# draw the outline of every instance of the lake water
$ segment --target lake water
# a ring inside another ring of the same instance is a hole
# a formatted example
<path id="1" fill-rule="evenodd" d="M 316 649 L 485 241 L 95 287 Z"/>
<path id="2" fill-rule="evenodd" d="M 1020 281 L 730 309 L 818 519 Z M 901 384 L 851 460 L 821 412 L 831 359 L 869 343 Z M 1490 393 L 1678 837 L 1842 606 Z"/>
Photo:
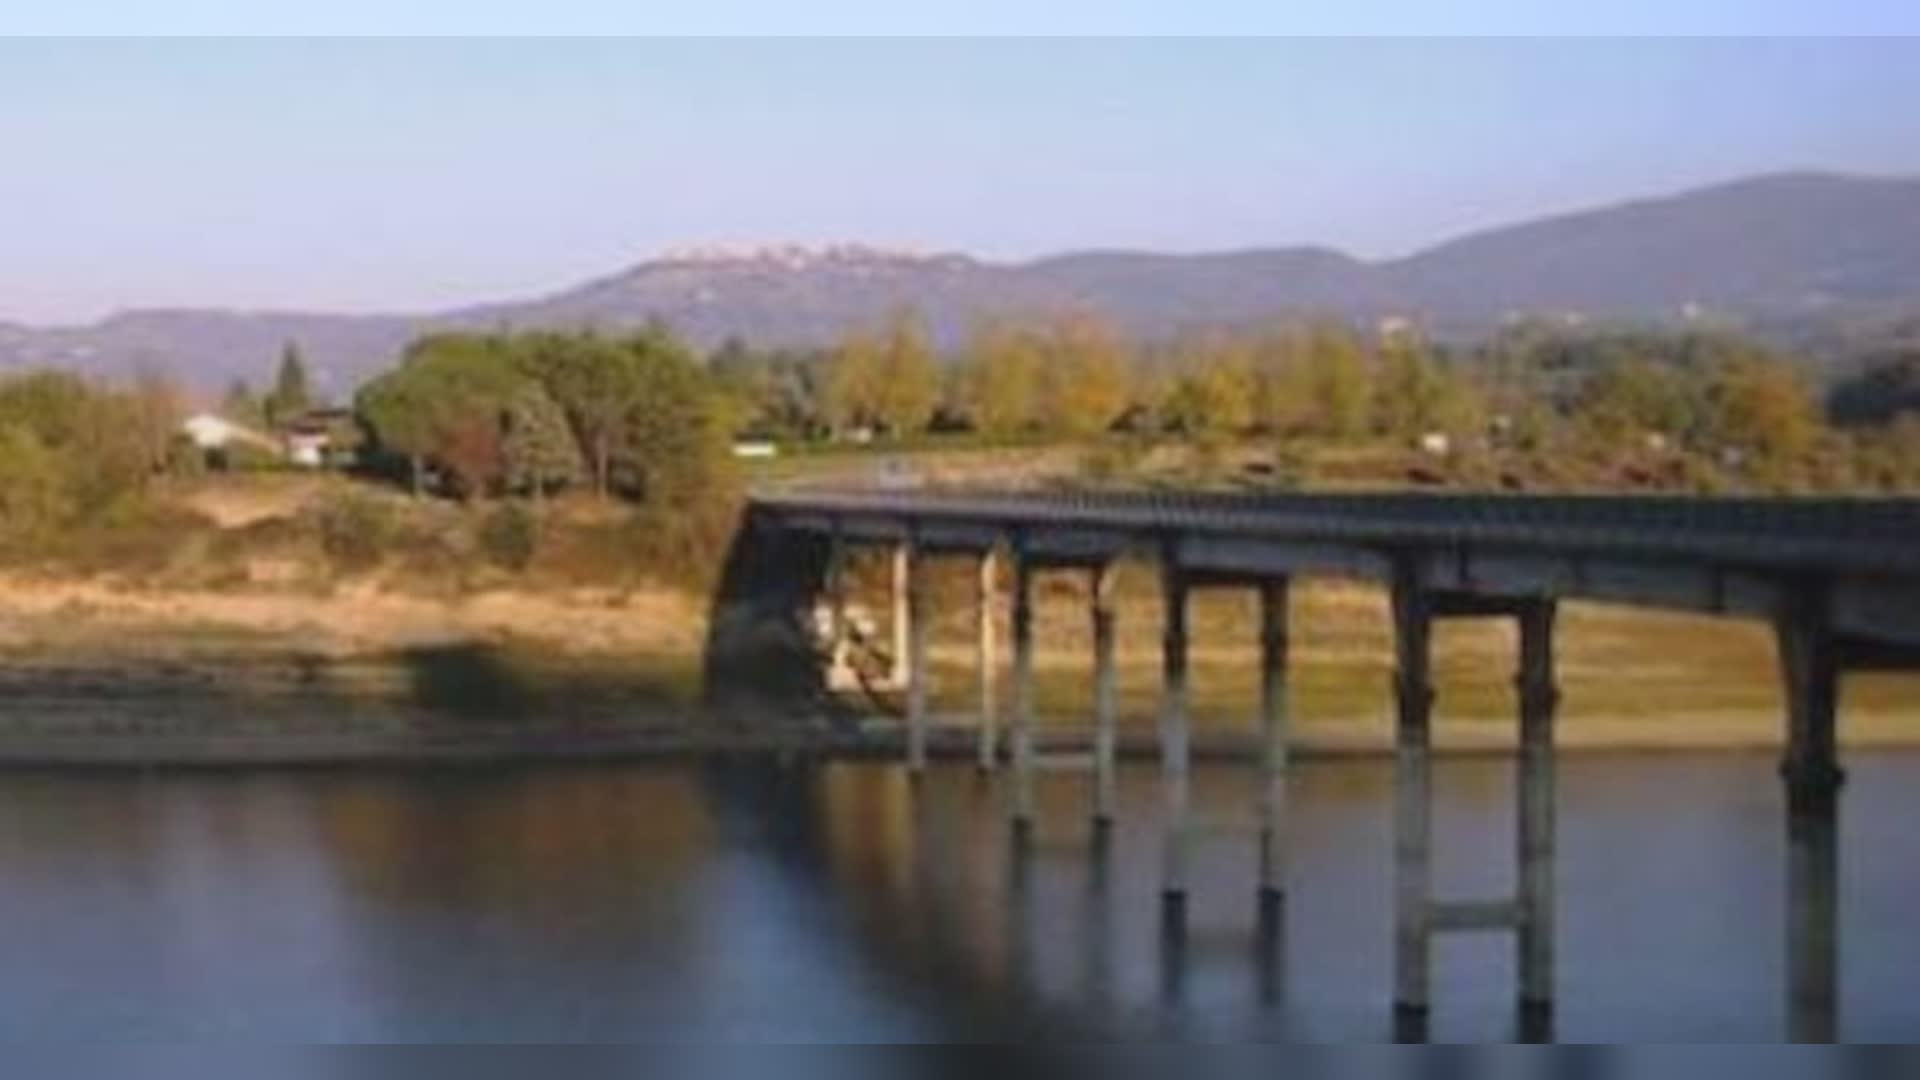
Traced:
<path id="1" fill-rule="evenodd" d="M 1046 777 L 1040 833 L 1026 858 L 1011 858 L 999 790 L 963 768 L 936 769 L 918 789 L 887 763 L 529 767 L 494 770 L 108 774 L 9 772 L 0 785 L 0 1037 L 45 1039 L 494 1040 L 900 1040 L 1013 1036 L 1375 1041 L 1390 1037 L 1390 764 L 1310 760 L 1295 772 L 1295 854 L 1285 940 L 1263 947 L 1255 928 L 1253 837 L 1224 831 L 1201 842 L 1185 950 L 1169 950 L 1159 931 L 1156 774 L 1141 765 L 1123 775 L 1123 819 L 1104 860 L 1090 856 L 1082 777 Z M 1770 757 L 1717 754 L 1566 758 L 1561 775 L 1558 1037 L 1564 1040 L 1773 1041 L 1786 1035 L 1785 863 L 1781 795 Z M 1920 870 L 1913 823 L 1920 806 L 1920 755 L 1853 754 L 1842 827 L 1841 1034 L 1855 1040 L 1920 1037 Z M 1511 774 L 1505 761 L 1443 760 L 1437 776 L 1437 892 L 1489 896 L 1511 888 Z M 1510 937 L 1491 934 L 1443 938 L 1436 950 L 1432 1036 L 1450 1041 L 1512 1038 Z M 1196 775 L 1196 800 L 1207 817 L 1245 816 L 1252 788 L 1246 770 L 1206 766 Z"/>

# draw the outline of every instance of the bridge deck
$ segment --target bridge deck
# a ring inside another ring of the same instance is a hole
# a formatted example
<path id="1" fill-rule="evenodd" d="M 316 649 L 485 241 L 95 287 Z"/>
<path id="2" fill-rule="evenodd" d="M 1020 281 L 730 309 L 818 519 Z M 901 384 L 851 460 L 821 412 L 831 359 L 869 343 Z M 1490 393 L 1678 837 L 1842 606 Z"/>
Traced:
<path id="1" fill-rule="evenodd" d="M 760 493 L 753 504 L 796 528 L 839 531 L 853 539 L 901 539 L 910 531 L 929 546 L 987 547 L 1017 533 L 1038 558 L 1100 560 L 1151 544 L 1173 544 L 1181 562 L 1199 574 L 1327 573 L 1386 581 L 1398 561 L 1415 560 L 1434 587 L 1483 594 L 1537 594 L 1591 598 L 1701 611 L 1767 615 L 1779 607 L 1783 590 L 1812 582 L 1832 591 L 1836 625 L 1863 638 L 1920 642 L 1920 498 L 1765 498 L 1391 494 L 1253 494 L 819 490 Z"/>
<path id="2" fill-rule="evenodd" d="M 1154 531 L 1185 530 L 1389 546 L 1489 543 L 1709 559 L 1753 566 L 1838 571 L 1886 571 L 1920 576 L 1920 498 L 1762 498 L 1385 494 L 1023 493 L 944 491 L 840 491 L 757 493 L 755 503 L 780 510 L 845 515 L 881 515 L 1008 526 L 1047 525 Z"/>

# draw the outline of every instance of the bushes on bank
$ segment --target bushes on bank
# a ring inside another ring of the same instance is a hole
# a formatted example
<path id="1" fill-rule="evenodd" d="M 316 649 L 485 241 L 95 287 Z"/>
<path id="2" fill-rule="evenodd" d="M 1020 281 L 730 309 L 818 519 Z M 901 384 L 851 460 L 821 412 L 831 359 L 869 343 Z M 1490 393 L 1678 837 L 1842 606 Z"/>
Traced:
<path id="1" fill-rule="evenodd" d="M 65 372 L 42 371 L 0 380 L 0 546 L 19 555 L 54 549 L 61 537 L 146 494 L 152 483 L 182 459 L 176 448 L 181 399 L 165 381 L 144 377 L 129 387 L 111 387 Z"/>
<path id="2" fill-rule="evenodd" d="M 340 572 L 352 573 L 370 570 L 380 562 L 386 553 L 394 533 L 392 515 L 376 498 L 363 494 L 350 492 L 323 502 L 314 515 L 314 525 L 320 548 L 331 567 Z"/>
<path id="3" fill-rule="evenodd" d="M 539 538 L 539 520 L 526 507 L 514 502 L 503 502 L 487 511 L 477 527 L 478 548 L 487 562 L 499 568 L 517 573 L 526 570 L 535 557 Z"/>

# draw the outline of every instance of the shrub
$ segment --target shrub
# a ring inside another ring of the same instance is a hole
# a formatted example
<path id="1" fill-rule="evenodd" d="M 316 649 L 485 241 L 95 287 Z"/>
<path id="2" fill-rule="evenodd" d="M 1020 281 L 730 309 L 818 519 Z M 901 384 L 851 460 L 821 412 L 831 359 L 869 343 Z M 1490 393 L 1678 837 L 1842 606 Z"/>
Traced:
<path id="1" fill-rule="evenodd" d="M 393 531 L 393 522 L 388 508 L 375 499 L 359 493 L 347 493 L 324 503 L 318 511 L 316 525 L 321 548 L 331 565 L 338 571 L 358 572 L 367 570 L 378 564 Z"/>
<path id="2" fill-rule="evenodd" d="M 629 553 L 639 571 L 648 579 L 704 593 L 718 579 L 739 522 L 742 500 L 737 492 L 717 491 L 712 498 L 675 506 L 649 502 L 637 508 L 624 527 Z"/>
<path id="3" fill-rule="evenodd" d="M 531 563 L 539 545 L 539 522 L 534 514 L 517 502 L 502 502 L 487 512 L 480 522 L 477 539 L 482 556 L 495 566 L 514 572 L 524 571 Z"/>
<path id="4" fill-rule="evenodd" d="M 1138 473 L 1149 449 L 1149 443 L 1143 439 L 1132 437 L 1116 437 L 1098 440 L 1084 449 L 1079 459 L 1079 476 L 1085 481 L 1102 484 L 1125 481 Z"/>
<path id="5" fill-rule="evenodd" d="M 32 431 L 17 425 L 0 423 L 0 544 L 12 548 L 29 548 L 44 540 L 65 522 L 72 509 L 59 456 L 44 446 Z"/>

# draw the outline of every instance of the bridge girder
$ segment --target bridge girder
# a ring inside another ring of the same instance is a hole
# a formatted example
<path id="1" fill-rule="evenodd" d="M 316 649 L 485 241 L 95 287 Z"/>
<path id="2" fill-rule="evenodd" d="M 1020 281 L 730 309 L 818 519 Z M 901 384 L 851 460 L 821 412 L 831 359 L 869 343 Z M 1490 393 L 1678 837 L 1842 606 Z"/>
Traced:
<path id="1" fill-rule="evenodd" d="M 1726 559 L 1647 554 L 1643 545 L 1496 542 L 1350 541 L 1279 534 L 1261 535 L 1234 518 L 1200 515 L 1190 526 L 1094 525 L 1081 521 L 1059 522 L 1041 514 L 1023 520 L 1012 508 L 997 515 L 838 509 L 801 503 L 775 506 L 772 516 L 787 528 L 838 535 L 849 542 L 896 544 L 912 539 L 926 550 L 979 553 L 1002 546 L 1017 532 L 1028 559 L 1037 566 L 1094 566 L 1140 553 L 1168 555 L 1202 581 L 1251 582 L 1278 577 L 1329 577 L 1387 584 L 1397 563 L 1412 559 L 1428 588 L 1489 597 L 1548 596 L 1735 617 L 1772 618 L 1810 575 L 1806 567 L 1787 569 L 1755 563 L 1743 548 L 1730 548 Z M 1908 575 L 1836 564 L 1810 572 L 1830 594 L 1834 630 L 1872 645 L 1877 658 L 1889 648 L 1920 648 L 1920 573 Z"/>

